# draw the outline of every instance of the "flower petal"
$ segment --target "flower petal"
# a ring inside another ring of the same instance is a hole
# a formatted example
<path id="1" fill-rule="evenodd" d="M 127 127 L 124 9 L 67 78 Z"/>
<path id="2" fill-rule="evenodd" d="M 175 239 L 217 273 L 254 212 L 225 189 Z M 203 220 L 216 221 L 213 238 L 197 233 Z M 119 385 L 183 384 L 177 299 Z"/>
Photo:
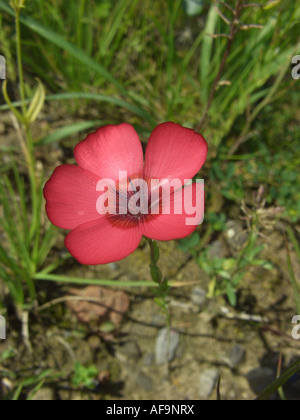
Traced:
<path id="1" fill-rule="evenodd" d="M 121 260 L 129 255 L 137 249 L 142 237 L 138 224 L 130 227 L 120 224 L 112 224 L 108 217 L 104 217 L 96 221 L 94 221 L 80 226 L 70 233 L 65 240 L 65 244 L 69 251 L 76 259 L 80 263 L 84 265 L 94 265 L 105 264 Z"/>
<path id="2" fill-rule="evenodd" d="M 204 183 L 195 183 L 190 185 L 189 185 L 171 195 L 169 201 L 171 206 L 168 206 L 168 202 L 163 203 L 161 211 L 159 215 L 150 215 L 141 222 L 140 228 L 144 236 L 154 240 L 165 241 L 184 238 L 194 232 L 200 223 L 202 223 L 204 215 Z M 178 210 L 175 209 L 182 209 L 181 214 L 175 214 Z M 162 214 L 168 210 L 169 214 Z"/>
<path id="3" fill-rule="evenodd" d="M 205 162 L 207 155 L 207 144 L 202 135 L 192 130 L 170 122 L 158 125 L 152 133 L 148 142 L 146 152 L 144 174 L 145 179 L 179 179 L 183 182 L 186 179 L 192 179 L 199 171 Z"/>
<path id="4" fill-rule="evenodd" d="M 94 174 L 76 166 L 72 165 L 62 165 L 56 169 L 44 189 L 44 196 L 47 201 L 46 208 L 47 215 L 52 223 L 57 226 L 64 229 L 73 229 L 80 225 L 99 218 L 100 216 L 97 211 L 96 206 L 100 193 L 96 191 L 98 177 Z"/>
<path id="5" fill-rule="evenodd" d="M 127 171 L 129 177 L 141 176 L 143 172 L 143 152 L 141 143 L 137 133 L 133 127 L 126 123 L 119 125 L 110 125 L 102 127 L 94 133 L 90 134 L 87 138 L 78 144 L 75 149 L 75 158 L 79 166 L 96 174 L 102 179 L 107 178 L 116 181 L 119 179 L 119 172 L 123 172 Z"/>

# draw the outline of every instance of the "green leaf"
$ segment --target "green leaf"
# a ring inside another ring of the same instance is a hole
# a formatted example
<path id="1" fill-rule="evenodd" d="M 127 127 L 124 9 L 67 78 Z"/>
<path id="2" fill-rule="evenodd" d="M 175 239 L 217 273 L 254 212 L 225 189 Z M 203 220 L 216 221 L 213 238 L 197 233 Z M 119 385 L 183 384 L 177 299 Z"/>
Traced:
<path id="1" fill-rule="evenodd" d="M 194 248 L 198 245 L 200 241 L 200 237 L 199 233 L 196 232 L 188 237 L 180 240 L 179 243 L 179 248 L 183 251 L 188 251 Z"/>
<path id="2" fill-rule="evenodd" d="M 40 145 L 45 145 L 55 143 L 65 138 L 81 132 L 86 130 L 98 127 L 103 124 L 102 123 L 102 122 L 98 120 L 99 121 L 92 121 L 78 122 L 58 129 L 36 142 L 35 143 L 35 144 Z"/>
<path id="3" fill-rule="evenodd" d="M 226 288 L 226 291 L 228 299 L 230 303 L 233 307 L 235 307 L 237 303 L 237 298 L 235 288 L 234 290 L 230 284 L 228 284 Z"/>
<path id="4" fill-rule="evenodd" d="M 153 241 L 153 245 L 155 260 L 156 264 L 158 262 L 160 257 L 160 253 L 159 248 L 156 241 Z"/>
<path id="5" fill-rule="evenodd" d="M 25 118 L 27 122 L 32 123 L 36 120 L 43 107 L 45 102 L 46 92 L 44 87 L 42 83 L 38 78 L 38 87 L 33 97 L 29 108 L 26 113 Z"/>
<path id="6" fill-rule="evenodd" d="M 272 8 L 277 6 L 281 1 L 282 0 L 272 0 L 268 2 L 266 6 L 264 6 L 264 10 L 268 10 Z"/>
<path id="7" fill-rule="evenodd" d="M 152 280 L 156 283 L 160 283 L 162 276 L 160 269 L 155 265 L 151 263 L 150 268 Z"/>

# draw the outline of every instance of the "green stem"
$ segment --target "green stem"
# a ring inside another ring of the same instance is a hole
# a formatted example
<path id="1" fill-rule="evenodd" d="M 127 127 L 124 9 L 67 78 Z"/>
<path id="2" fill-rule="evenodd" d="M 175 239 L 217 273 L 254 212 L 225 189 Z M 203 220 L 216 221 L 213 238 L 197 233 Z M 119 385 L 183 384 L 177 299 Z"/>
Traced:
<path id="1" fill-rule="evenodd" d="M 32 134 L 29 126 L 28 125 L 25 127 L 28 150 L 28 168 L 31 190 L 32 212 L 32 218 L 30 232 L 30 240 L 33 240 L 34 236 L 39 233 L 37 228 L 39 224 L 39 208 L 38 193 L 37 178 L 36 180 L 35 166 L 34 145 L 33 143 Z"/>
<path id="2" fill-rule="evenodd" d="M 159 257 L 159 252 L 158 247 L 155 241 L 148 238 L 146 238 L 150 248 L 150 267 L 151 275 L 152 279 L 158 286 L 157 290 L 155 290 L 156 294 L 156 298 L 155 300 L 157 304 L 161 307 L 166 317 L 166 322 L 170 334 L 171 324 L 171 318 L 169 309 L 169 305 L 167 301 L 167 298 L 170 287 L 167 278 L 164 278 L 157 264 Z"/>
<path id="3" fill-rule="evenodd" d="M 15 21 L 16 25 L 16 37 L 17 57 L 18 69 L 19 77 L 20 89 L 20 93 L 22 104 L 22 108 L 23 116 L 25 116 L 26 112 L 25 91 L 24 83 L 23 70 L 22 60 L 21 43 L 21 39 L 20 18 L 20 10 L 16 8 L 16 17 Z"/>
<path id="4" fill-rule="evenodd" d="M 77 44 L 78 48 L 81 48 L 82 46 L 82 41 L 81 43 L 82 35 L 82 28 L 83 24 L 82 23 L 84 16 L 86 4 L 86 0 L 81 0 L 80 2 L 78 14 L 79 14 L 78 18 L 77 29 L 77 37 L 76 35 L 77 40 Z"/>
<path id="5" fill-rule="evenodd" d="M 29 237 L 30 243 L 34 236 L 39 234 L 37 227 L 39 222 L 37 186 L 35 168 L 34 145 L 29 123 L 25 122 L 23 124 L 25 132 L 27 144 L 27 150 L 25 154 L 25 157 L 27 161 L 31 192 L 32 210 L 32 218 Z M 20 88 L 20 93 L 23 116 L 26 122 L 26 104 L 25 89 L 23 68 L 22 61 L 21 36 L 20 19 L 20 8 L 15 7 L 16 40 L 17 58 L 18 68 L 18 72 Z M 36 300 L 36 290 L 33 278 L 35 273 L 36 267 L 31 265 L 29 268 L 29 274 L 26 278 L 29 294 L 33 304 Z"/>

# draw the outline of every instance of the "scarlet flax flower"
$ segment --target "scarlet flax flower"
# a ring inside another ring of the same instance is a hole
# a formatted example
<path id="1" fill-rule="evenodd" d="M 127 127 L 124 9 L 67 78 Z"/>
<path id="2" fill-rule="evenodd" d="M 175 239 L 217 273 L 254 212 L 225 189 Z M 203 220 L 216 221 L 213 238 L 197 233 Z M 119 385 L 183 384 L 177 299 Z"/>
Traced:
<path id="1" fill-rule="evenodd" d="M 194 131 L 169 122 L 158 125 L 152 133 L 148 142 L 144 162 L 142 145 L 136 132 L 132 126 L 126 123 L 102 127 L 77 145 L 75 149 L 75 158 L 78 165 L 62 165 L 56 169 L 44 189 L 47 215 L 52 223 L 60 228 L 72 231 L 66 237 L 65 244 L 70 253 L 83 265 L 99 265 L 121 260 L 136 250 L 143 236 L 154 240 L 165 241 L 183 238 L 191 234 L 202 220 L 204 213 L 204 197 L 199 209 L 195 207 L 196 183 L 187 185 L 187 180 L 191 180 L 199 171 L 205 162 L 207 154 L 207 144 L 202 136 Z M 152 184 L 152 180 L 164 181 L 159 186 L 163 191 L 166 180 L 171 183 L 175 180 L 180 181 L 184 188 L 173 188 L 166 203 L 162 204 L 162 192 L 158 196 L 158 200 L 152 200 L 157 184 Z M 99 199 L 109 192 L 115 199 L 107 206 L 109 195 L 102 202 L 102 207 L 106 208 L 106 212 L 99 211 Z M 146 181 L 147 193 L 134 186 L 136 180 Z M 112 186 L 100 191 L 98 183 L 108 179 Z M 146 196 L 148 204 L 146 211 L 137 210 Z M 136 205 L 134 210 L 131 204 L 134 192 L 140 192 L 139 199 L 135 200 Z M 194 216 L 185 205 L 188 201 L 194 204 L 191 208 Z M 193 215 L 196 222 L 186 223 Z M 126 179 L 120 179 L 120 174 L 126 174 Z M 109 211 L 112 203 L 116 211 Z"/>

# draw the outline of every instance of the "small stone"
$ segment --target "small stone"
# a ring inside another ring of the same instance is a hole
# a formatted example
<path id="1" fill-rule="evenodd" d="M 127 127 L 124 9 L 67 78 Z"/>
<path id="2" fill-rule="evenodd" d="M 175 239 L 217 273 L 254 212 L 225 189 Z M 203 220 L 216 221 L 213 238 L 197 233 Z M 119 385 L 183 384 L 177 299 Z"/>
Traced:
<path id="1" fill-rule="evenodd" d="M 245 353 L 245 349 L 241 346 L 239 345 L 235 345 L 230 351 L 229 354 L 230 367 L 235 368 L 243 361 L 246 351 Z"/>
<path id="2" fill-rule="evenodd" d="M 114 271 L 114 272 L 119 270 L 119 265 L 117 263 L 113 262 L 113 263 L 108 264 L 109 268 L 113 271 Z"/>
<path id="3" fill-rule="evenodd" d="M 208 254 L 210 258 L 225 258 L 228 254 L 225 244 L 220 240 L 215 240 L 210 246 L 208 250 Z M 230 235 L 230 231 L 228 231 L 227 233 L 229 237 Z M 233 235 L 234 237 L 234 233 L 233 231 Z"/>
<path id="4" fill-rule="evenodd" d="M 144 366 L 149 366 L 153 365 L 155 360 L 155 356 L 154 353 L 150 353 L 146 355 L 143 361 Z"/>
<path id="5" fill-rule="evenodd" d="M 208 369 L 203 372 L 200 376 L 199 383 L 199 390 L 198 394 L 200 398 L 205 399 L 206 399 L 210 398 L 212 394 L 218 379 L 219 373 L 217 369 Z"/>
<path id="6" fill-rule="evenodd" d="M 207 302 L 207 294 L 204 289 L 203 289 L 200 287 L 195 287 L 192 291 L 191 296 L 191 300 L 194 305 L 198 307 L 199 311 L 203 309 L 205 306 Z"/>
<path id="7" fill-rule="evenodd" d="M 159 330 L 157 338 L 156 345 L 155 358 L 156 364 L 160 365 L 165 363 L 170 362 L 175 358 L 178 347 L 180 343 L 180 335 L 177 331 L 173 330 L 170 331 L 166 328 Z"/>
<path id="8" fill-rule="evenodd" d="M 38 390 L 35 394 L 32 399 L 34 401 L 49 401 L 54 400 L 54 393 L 52 389 L 47 387 L 46 387 Z"/>
<path id="9" fill-rule="evenodd" d="M 150 376 L 149 376 L 142 370 L 137 367 L 136 364 L 132 363 L 123 363 L 122 366 L 126 373 L 135 384 L 139 387 L 148 392 L 152 390 L 154 385 L 153 380 Z"/>
<path id="10" fill-rule="evenodd" d="M 262 367 L 254 369 L 247 374 L 247 378 L 249 382 L 251 389 L 258 395 L 266 389 L 275 379 L 275 375 L 274 371 L 270 368 L 266 367 Z"/>
<path id="11" fill-rule="evenodd" d="M 136 384 L 144 390 L 148 392 L 152 390 L 153 388 L 153 381 L 151 377 L 150 377 L 142 371 L 139 371 L 135 377 L 134 380 Z"/>
<path id="12" fill-rule="evenodd" d="M 118 348 L 118 353 L 121 359 L 123 357 L 125 360 L 130 361 L 136 361 L 140 358 L 141 354 L 141 351 L 137 343 L 133 341 L 131 341 L 127 342 Z"/>
<path id="13" fill-rule="evenodd" d="M 234 250 L 238 250 L 239 249 L 247 242 L 249 235 L 243 228 L 242 224 L 238 222 L 232 220 L 227 222 L 226 227 L 227 225 L 226 238 L 227 242 L 230 247 Z"/>

